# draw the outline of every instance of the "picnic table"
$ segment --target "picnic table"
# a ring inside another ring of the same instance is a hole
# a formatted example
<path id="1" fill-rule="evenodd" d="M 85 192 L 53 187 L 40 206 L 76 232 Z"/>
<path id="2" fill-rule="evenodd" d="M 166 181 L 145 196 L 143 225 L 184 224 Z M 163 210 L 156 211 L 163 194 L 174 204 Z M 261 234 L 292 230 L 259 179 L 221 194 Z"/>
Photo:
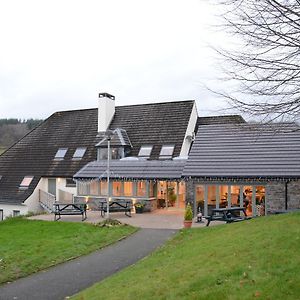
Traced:
<path id="1" fill-rule="evenodd" d="M 213 221 L 223 221 L 227 223 L 237 222 L 247 220 L 252 218 L 247 216 L 246 211 L 244 207 L 231 207 L 229 208 L 218 208 L 212 209 L 211 213 L 207 218 L 207 222 L 206 226 L 209 226 L 210 222 Z"/>
<path id="2" fill-rule="evenodd" d="M 129 217 L 131 217 L 132 204 L 132 200 L 122 199 L 115 199 L 109 202 L 109 212 L 125 212 L 125 215 Z M 107 212 L 107 201 L 105 200 L 101 200 L 99 203 L 99 209 L 101 213 L 101 216 L 104 217 L 106 212 Z"/>
<path id="3" fill-rule="evenodd" d="M 61 203 L 57 202 L 55 203 L 54 204 L 54 220 L 56 221 L 60 219 L 61 219 L 61 215 L 82 215 L 82 221 L 86 220 L 87 219 L 86 208 L 87 207 L 86 203 Z"/>

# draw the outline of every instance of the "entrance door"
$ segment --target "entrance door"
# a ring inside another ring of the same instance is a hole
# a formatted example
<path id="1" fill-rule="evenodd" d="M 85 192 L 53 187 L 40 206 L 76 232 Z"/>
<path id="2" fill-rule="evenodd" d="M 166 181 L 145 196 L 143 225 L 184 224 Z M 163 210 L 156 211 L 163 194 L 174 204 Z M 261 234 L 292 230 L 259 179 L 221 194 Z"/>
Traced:
<path id="1" fill-rule="evenodd" d="M 56 179 L 49 178 L 48 181 L 48 193 L 49 193 L 55 196 L 56 198 Z"/>
<path id="2" fill-rule="evenodd" d="M 4 220 L 3 219 L 3 210 L 0 210 L 0 221 Z"/>

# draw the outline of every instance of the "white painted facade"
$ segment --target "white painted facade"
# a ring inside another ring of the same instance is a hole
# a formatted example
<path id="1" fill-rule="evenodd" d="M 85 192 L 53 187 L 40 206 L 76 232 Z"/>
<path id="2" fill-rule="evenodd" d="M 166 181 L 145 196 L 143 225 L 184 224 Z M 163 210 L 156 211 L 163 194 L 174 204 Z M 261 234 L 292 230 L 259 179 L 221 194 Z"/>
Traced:
<path id="1" fill-rule="evenodd" d="M 39 202 L 39 191 L 41 190 L 48 193 L 48 178 L 41 178 L 35 189 L 32 194 L 28 197 L 24 203 L 20 205 L 12 205 L 0 204 L 0 211 L 3 211 L 3 219 L 13 215 L 13 211 L 20 211 L 21 216 L 31 212 L 35 213 L 44 211 Z M 66 187 L 66 178 L 50 178 L 56 180 L 56 201 L 66 201 L 70 202 L 76 193 L 76 187 Z"/>
<path id="2" fill-rule="evenodd" d="M 0 204 L 0 210 L 3 211 L 3 219 L 10 217 L 14 215 L 14 211 L 19 211 L 21 216 L 28 213 L 28 208 L 27 206 L 23 204 L 24 205 L 14 205 Z M 2 211 L 1 214 L 2 216 Z M 1 222 L 1 218 L 0 220 Z"/>
<path id="3" fill-rule="evenodd" d="M 180 156 L 184 157 L 188 156 L 193 139 L 195 135 L 195 129 L 198 117 L 196 102 L 194 102 L 193 108 L 191 113 L 190 118 L 185 135 L 181 148 Z"/>

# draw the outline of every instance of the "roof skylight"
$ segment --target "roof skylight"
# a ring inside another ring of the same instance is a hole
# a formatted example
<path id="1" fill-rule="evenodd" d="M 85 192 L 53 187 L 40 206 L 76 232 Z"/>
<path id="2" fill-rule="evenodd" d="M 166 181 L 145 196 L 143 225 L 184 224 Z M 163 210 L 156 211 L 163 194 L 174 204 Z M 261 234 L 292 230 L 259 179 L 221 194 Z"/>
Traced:
<path id="1" fill-rule="evenodd" d="M 175 145 L 163 145 L 160 152 L 160 157 L 158 158 L 163 159 L 165 159 L 172 158 L 172 157 L 174 150 Z"/>
<path id="2" fill-rule="evenodd" d="M 31 183 L 34 177 L 32 176 L 25 176 L 22 181 L 19 187 L 21 189 L 27 189 Z"/>
<path id="3" fill-rule="evenodd" d="M 54 159 L 59 160 L 65 159 L 64 158 L 64 157 L 67 152 L 68 148 L 59 148 L 54 158 Z"/>
<path id="4" fill-rule="evenodd" d="M 138 156 L 141 157 L 147 158 L 150 157 L 153 146 L 151 145 L 147 145 L 149 146 L 141 146 L 140 150 L 139 151 Z"/>
<path id="5" fill-rule="evenodd" d="M 79 147 L 79 149 L 78 147 L 74 153 L 73 158 L 73 159 L 77 159 L 79 160 L 83 157 L 85 153 L 87 148 L 85 147 Z"/>

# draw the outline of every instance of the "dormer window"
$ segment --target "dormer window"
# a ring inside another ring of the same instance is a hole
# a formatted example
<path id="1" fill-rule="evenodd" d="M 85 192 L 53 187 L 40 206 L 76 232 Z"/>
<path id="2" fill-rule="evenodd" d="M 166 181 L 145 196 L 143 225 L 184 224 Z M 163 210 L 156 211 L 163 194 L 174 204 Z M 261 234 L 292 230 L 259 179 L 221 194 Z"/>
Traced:
<path id="1" fill-rule="evenodd" d="M 141 146 L 140 151 L 139 149 L 138 157 L 145 158 L 149 158 L 151 154 L 153 146 L 151 145 L 147 145 L 149 146 L 143 145 L 145 146 Z"/>
<path id="2" fill-rule="evenodd" d="M 28 188 L 32 181 L 34 177 L 32 176 L 25 176 L 22 181 L 19 187 L 21 189 L 28 189 Z"/>
<path id="3" fill-rule="evenodd" d="M 161 149 L 159 159 L 171 159 L 173 154 L 175 145 L 163 145 Z"/>
<path id="4" fill-rule="evenodd" d="M 63 160 L 68 150 L 68 148 L 59 148 L 54 158 L 56 160 Z"/>
<path id="5" fill-rule="evenodd" d="M 75 160 L 79 160 L 83 158 L 81 157 L 83 157 L 85 153 L 87 148 L 85 147 L 79 147 L 79 149 L 78 147 L 74 153 L 73 158 Z"/>

